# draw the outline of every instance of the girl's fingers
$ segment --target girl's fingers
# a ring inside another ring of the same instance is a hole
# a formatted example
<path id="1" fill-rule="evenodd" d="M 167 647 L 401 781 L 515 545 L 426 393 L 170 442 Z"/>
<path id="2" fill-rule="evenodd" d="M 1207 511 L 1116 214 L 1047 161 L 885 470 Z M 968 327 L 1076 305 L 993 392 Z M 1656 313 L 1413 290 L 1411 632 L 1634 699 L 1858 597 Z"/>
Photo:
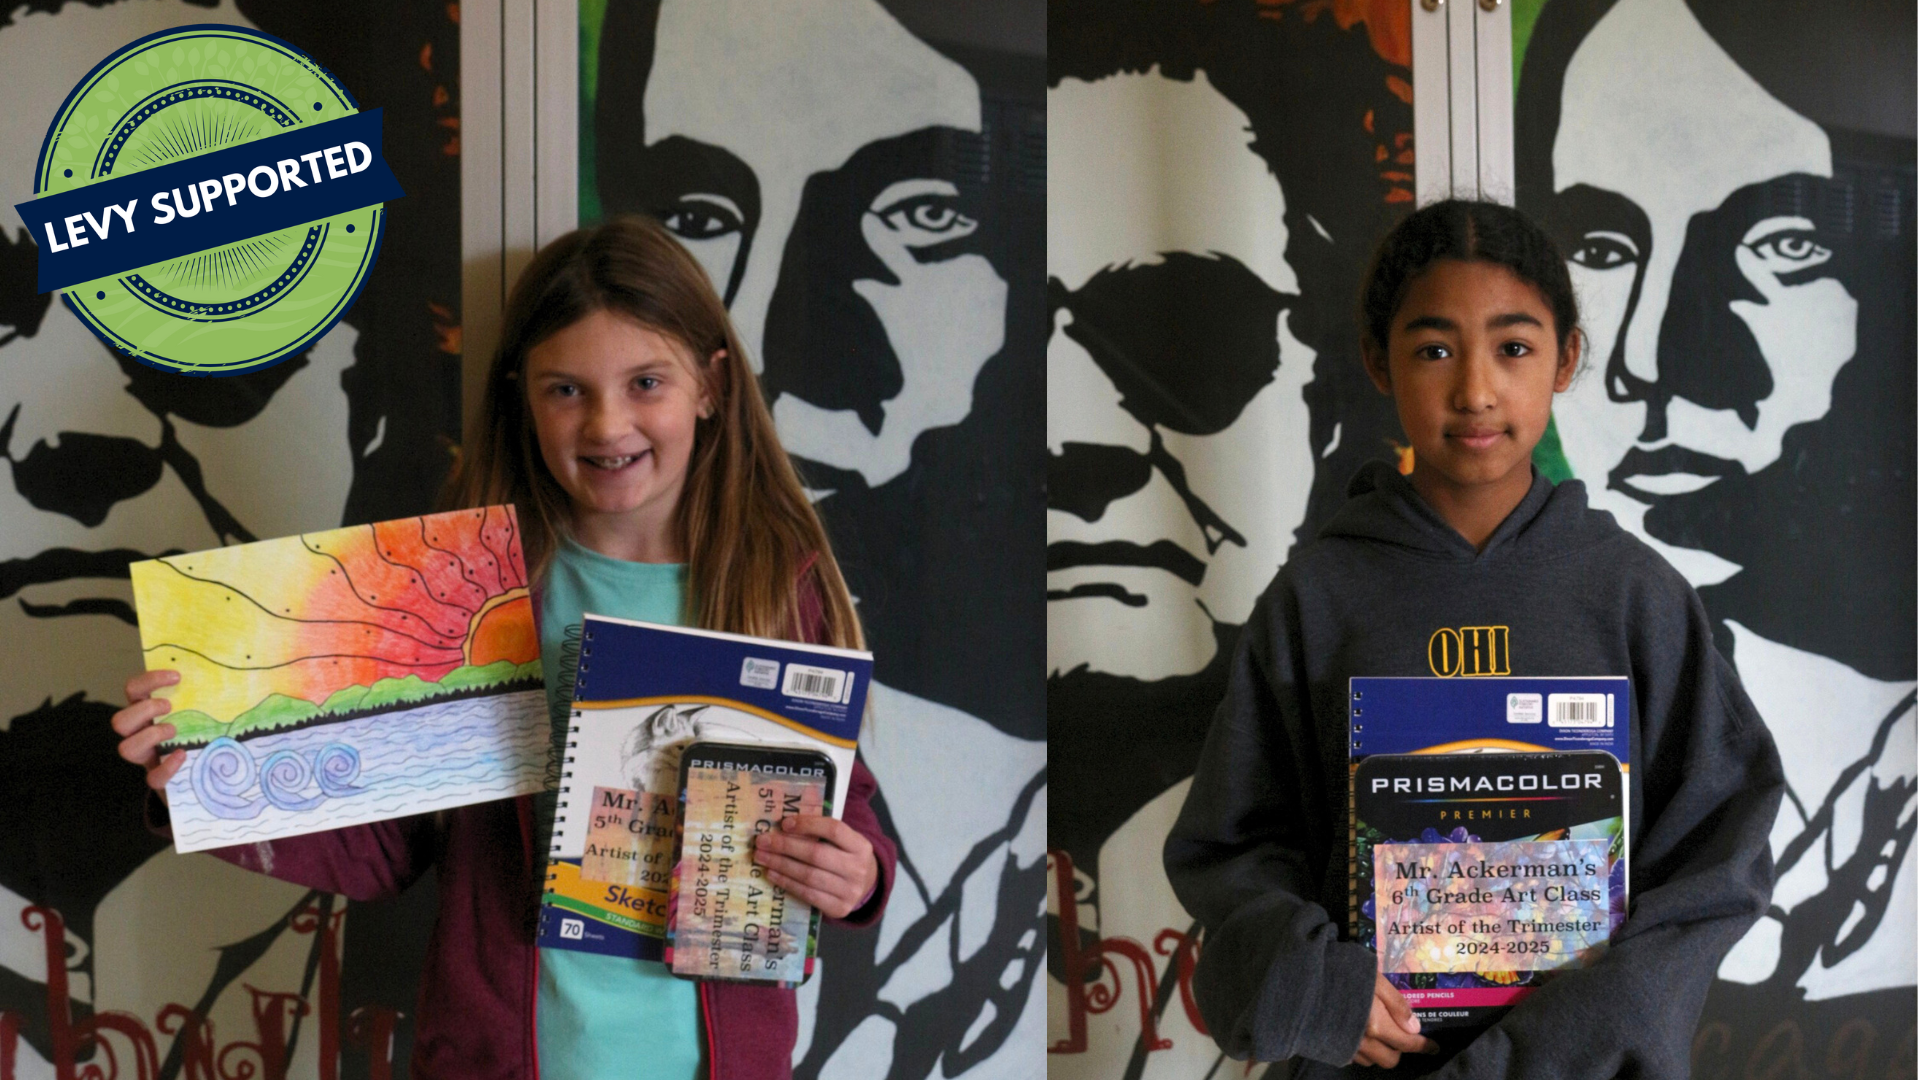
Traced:
<path id="1" fill-rule="evenodd" d="M 852 827 L 836 819 L 816 814 L 784 818 L 780 832 L 763 834 L 755 839 L 754 858 L 766 871 L 769 881 L 833 918 L 840 918 L 851 912 L 870 891 L 878 872 L 873 868 L 872 845 Z"/>
<path id="2" fill-rule="evenodd" d="M 171 703 L 165 699 L 147 698 L 135 702 L 113 714 L 111 724 L 115 732 L 123 737 L 128 737 L 145 728 L 158 717 L 171 711 Z"/>
<path id="3" fill-rule="evenodd" d="M 832 898 L 769 868 L 764 871 L 769 882 L 785 890 L 790 897 L 831 915 Z"/>
<path id="4" fill-rule="evenodd" d="M 1391 1019 L 1408 1033 L 1418 1034 L 1421 1026 L 1399 990 L 1381 975 L 1377 975 L 1376 990 L 1376 997 L 1385 1007 Z"/>
<path id="5" fill-rule="evenodd" d="M 1407 1052 L 1428 1052 L 1427 1048 L 1433 1045 L 1430 1039 L 1420 1035 L 1407 1032 L 1404 1027 L 1377 1007 L 1370 1018 L 1365 1035 L 1390 1049 L 1396 1055 Z"/>
<path id="6" fill-rule="evenodd" d="M 833 875 L 850 878 L 857 878 L 865 862 L 871 860 L 870 852 L 864 859 L 831 843 L 791 834 L 763 834 L 755 840 L 756 859 L 763 852 L 770 856 L 784 857 L 798 864 L 821 870 Z M 759 859 L 764 866 L 767 860 Z"/>
<path id="7" fill-rule="evenodd" d="M 791 895 L 817 908 L 831 917 L 838 918 L 853 910 L 860 898 L 855 892 L 860 887 L 853 880 L 788 857 L 768 852 L 758 858 L 769 881 L 785 890 Z"/>
<path id="8" fill-rule="evenodd" d="M 850 854 L 865 856 L 871 855 L 871 844 L 856 830 L 841 820 L 821 815 L 792 815 L 782 820 L 782 835 L 812 837 Z"/>
<path id="9" fill-rule="evenodd" d="M 128 704 L 136 703 L 150 697 L 155 690 L 163 687 L 177 684 L 180 680 L 180 672 L 170 669 L 159 669 L 138 674 L 129 679 L 125 686 Z"/>
<path id="10" fill-rule="evenodd" d="M 158 718 L 170 712 L 172 707 L 170 701 L 152 696 L 157 689 L 180 683 L 180 673 L 170 668 L 140 673 L 130 678 L 125 685 L 128 706 L 114 713 L 110 722 L 113 730 L 123 738 L 116 749 L 120 757 L 145 769 L 147 785 L 164 796 L 167 783 L 183 764 L 187 755 L 183 748 L 161 756 L 158 751 L 159 745 L 178 734 L 175 725 L 158 722 Z"/>
<path id="11" fill-rule="evenodd" d="M 769 881 L 783 889 L 791 896 L 806 903 L 832 918 L 841 918 L 854 909 L 854 900 L 846 896 L 842 890 L 821 888 L 789 876 L 769 866 L 763 869 Z"/>
<path id="12" fill-rule="evenodd" d="M 1393 1068 L 1400 1064 L 1402 1051 L 1392 1045 L 1374 1038 L 1369 1037 L 1363 1041 L 1363 1047 L 1371 1058 L 1371 1063 L 1381 1068 Z"/>
<path id="13" fill-rule="evenodd" d="M 161 723 L 151 725 L 129 736 L 119 744 L 118 753 L 127 761 L 150 768 L 155 764 L 157 746 L 177 734 L 174 725 Z"/>
<path id="14" fill-rule="evenodd" d="M 168 782 L 184 763 L 187 751 L 180 749 L 169 754 L 147 773 L 147 782 L 150 787 L 164 795 Z"/>
<path id="15" fill-rule="evenodd" d="M 840 876 L 826 869 L 792 857 L 768 851 L 757 851 L 755 860 L 768 870 L 779 874 L 788 880 L 813 889 L 830 892 L 834 882 L 840 880 Z"/>

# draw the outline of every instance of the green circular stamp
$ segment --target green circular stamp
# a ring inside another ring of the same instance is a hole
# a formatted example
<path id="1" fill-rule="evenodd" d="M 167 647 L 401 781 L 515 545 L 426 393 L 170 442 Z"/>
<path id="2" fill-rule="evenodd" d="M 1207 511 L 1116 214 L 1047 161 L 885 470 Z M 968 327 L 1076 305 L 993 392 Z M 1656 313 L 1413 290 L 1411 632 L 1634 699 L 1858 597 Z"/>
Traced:
<path id="1" fill-rule="evenodd" d="M 55 283 L 76 315 L 110 345 L 149 366 L 196 375 L 227 375 L 262 369 L 304 350 L 340 320 L 365 284 L 379 250 L 384 224 L 383 202 L 348 206 L 368 197 L 377 175 L 399 192 L 379 155 L 378 110 L 365 115 L 338 80 L 298 49 L 270 35 L 227 25 L 196 25 L 167 30 L 133 42 L 104 59 L 74 88 L 49 126 L 34 175 L 35 202 L 20 204 L 43 254 L 42 292 Z M 52 217 L 34 224 L 27 210 L 45 206 Z M 109 267 L 111 271 L 76 281 L 73 277 Z"/>

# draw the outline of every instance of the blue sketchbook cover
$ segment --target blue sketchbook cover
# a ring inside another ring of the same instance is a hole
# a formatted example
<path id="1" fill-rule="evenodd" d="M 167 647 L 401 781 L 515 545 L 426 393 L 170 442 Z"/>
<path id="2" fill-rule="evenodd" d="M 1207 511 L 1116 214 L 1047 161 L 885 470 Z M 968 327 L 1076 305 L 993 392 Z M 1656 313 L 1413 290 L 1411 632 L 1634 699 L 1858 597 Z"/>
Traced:
<path id="1" fill-rule="evenodd" d="M 1591 963 L 1625 917 L 1632 696 L 1625 678 L 1355 678 L 1350 682 L 1350 925 L 1354 939 L 1377 951 L 1382 974 L 1396 986 L 1427 1028 L 1483 1025 L 1563 969 Z"/>
<path id="2" fill-rule="evenodd" d="M 678 809 L 681 751 L 695 741 L 798 747 L 824 752 L 834 763 L 836 778 L 830 804 L 836 817 L 844 806 L 871 677 L 870 653 L 586 615 L 584 619 L 538 945 L 653 960 L 662 960 L 669 912 L 669 883 Z"/>

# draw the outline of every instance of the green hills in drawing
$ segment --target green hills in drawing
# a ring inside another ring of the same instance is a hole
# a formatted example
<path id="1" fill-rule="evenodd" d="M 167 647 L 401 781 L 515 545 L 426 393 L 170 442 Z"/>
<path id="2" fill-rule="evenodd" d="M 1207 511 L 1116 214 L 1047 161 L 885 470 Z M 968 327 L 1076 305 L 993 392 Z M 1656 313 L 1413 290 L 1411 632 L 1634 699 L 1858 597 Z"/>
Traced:
<path id="1" fill-rule="evenodd" d="M 223 736 L 240 740 L 277 731 L 348 720 L 409 706 L 523 689 L 538 689 L 542 684 L 542 667 L 538 660 L 522 664 L 503 659 L 483 666 L 460 666 L 433 683 L 414 675 L 380 679 L 369 685 L 352 685 L 336 691 L 319 704 L 274 692 L 229 722 L 221 722 L 204 712 L 192 709 L 165 715 L 160 722 L 173 724 L 178 732 L 167 748 L 196 748 Z"/>

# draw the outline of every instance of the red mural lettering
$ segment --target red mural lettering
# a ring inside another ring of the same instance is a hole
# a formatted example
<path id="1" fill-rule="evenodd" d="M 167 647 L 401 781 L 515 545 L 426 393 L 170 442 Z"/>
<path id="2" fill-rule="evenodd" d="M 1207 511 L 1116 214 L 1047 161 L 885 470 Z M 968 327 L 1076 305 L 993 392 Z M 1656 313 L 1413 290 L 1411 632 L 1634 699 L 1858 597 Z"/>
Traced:
<path id="1" fill-rule="evenodd" d="M 16 1080 L 16 1058 L 18 1043 L 20 1020 L 18 1016 L 9 1012 L 0 1011 L 0 1080 Z"/>
<path id="2" fill-rule="evenodd" d="M 305 1001 L 293 993 L 262 990 L 249 984 L 242 984 L 252 997 L 251 1010 L 258 1041 L 253 1043 L 235 1042 L 222 1049 L 216 1057 L 217 1070 L 224 1076 L 257 1077 L 261 1080 L 287 1080 L 286 1020 L 293 1016 L 305 1015 L 311 1010 Z M 242 1054 L 239 1065 L 229 1066 L 229 1057 Z"/>
<path id="3" fill-rule="evenodd" d="M 21 911 L 21 921 L 28 930 L 43 934 L 47 977 L 48 1023 L 56 1080 L 118 1080 L 121 1076 L 120 1056 L 113 1043 L 103 1037 L 108 1032 L 118 1033 L 130 1044 L 134 1076 L 139 1080 L 153 1080 L 158 1071 L 158 1060 L 152 1037 L 138 1018 L 123 1012 L 99 1012 L 77 1023 L 72 1020 L 66 961 L 65 923 L 57 911 L 32 904 Z M 81 1066 L 77 1062 L 82 1049 L 91 1046 L 104 1060 Z M 10 1061 L 2 1080 L 14 1080 Z"/>
<path id="4" fill-rule="evenodd" d="M 1851 1080 L 1866 1080 L 1871 1054 L 1877 1040 L 1877 1032 L 1871 1022 L 1863 1018 L 1856 1017 L 1840 1027 L 1830 1041 L 1826 1057 L 1826 1076 Z"/>
<path id="5" fill-rule="evenodd" d="M 1732 1033 L 1729 1025 L 1721 1021 L 1714 1021 L 1702 1026 L 1695 1034 L 1690 1055 L 1690 1076 L 1695 1080 L 1728 1080 L 1730 1065 L 1727 1060 L 1732 1044 Z M 1702 1067 L 1709 1052 L 1716 1056 L 1719 1066 L 1716 1072 L 1709 1073 Z"/>
<path id="6" fill-rule="evenodd" d="M 1155 938 L 1155 949 L 1161 956 L 1172 955 L 1181 1002 L 1191 1025 L 1199 1034 L 1211 1036 L 1202 1018 L 1192 992 L 1192 981 L 1199 945 L 1197 937 L 1168 928 L 1161 931 Z"/>
<path id="7" fill-rule="evenodd" d="M 1115 960 L 1116 956 L 1130 961 L 1136 981 L 1142 1039 L 1148 1051 L 1171 1048 L 1172 1041 L 1158 1037 L 1153 1011 L 1153 988 L 1155 981 L 1155 969 L 1148 951 L 1137 942 L 1127 937 L 1101 938 L 1091 954 L 1100 966 L 1097 979 L 1087 990 L 1087 1011 L 1096 1014 L 1107 1012 L 1118 1005 L 1123 994 L 1125 983 L 1124 974 Z M 1106 980 L 1110 974 L 1114 980 L 1110 988 Z"/>
<path id="8" fill-rule="evenodd" d="M 1895 1044 L 1899 1049 L 1889 1062 L 1886 1076 L 1888 1080 L 1914 1080 L 1916 1073 L 1916 1053 L 1920 1048 L 1920 1031 L 1914 1024 L 1910 1024 L 1901 1040 Z"/>
<path id="9" fill-rule="evenodd" d="M 1804 1040 L 1799 1025 L 1790 1019 L 1775 1025 L 1761 1040 L 1747 1060 L 1744 1080 L 1796 1080 L 1805 1075 L 1803 1060 Z"/>
<path id="10" fill-rule="evenodd" d="M 215 1056 L 217 1044 L 211 1019 L 179 1003 L 169 1003 L 160 1012 L 156 1019 L 156 1027 L 162 1034 L 176 1035 L 186 1080 L 223 1080 L 215 1070 Z"/>
<path id="11" fill-rule="evenodd" d="M 392 1080 L 394 1036 L 398 1021 L 403 1014 L 396 1010 L 377 1006 L 361 1006 L 348 1017 L 347 1040 L 355 1045 L 366 1048 L 369 1056 L 369 1080 Z"/>
<path id="12" fill-rule="evenodd" d="M 1154 963 L 1144 947 L 1129 938 L 1099 939 L 1092 948 L 1084 948 L 1080 940 L 1071 858 L 1065 851 L 1049 850 L 1048 856 L 1054 871 L 1058 902 L 1062 959 L 1068 1006 L 1068 1037 L 1053 1044 L 1048 1053 L 1074 1054 L 1087 1052 L 1086 1016 L 1105 1013 L 1117 1006 L 1125 990 L 1125 977 L 1115 957 L 1130 961 L 1136 978 L 1141 1037 L 1147 1051 L 1171 1048 L 1171 1041 L 1159 1037 L 1153 1015 Z M 1092 987 L 1086 984 L 1090 968 L 1098 971 Z"/>
<path id="13" fill-rule="evenodd" d="M 299 994 L 261 990 L 248 984 L 257 1041 L 217 1044 L 212 1019 L 180 1003 L 169 1003 L 161 1009 L 153 1025 L 161 1035 L 176 1037 L 184 1080 L 287 1079 L 289 1019 L 316 1012 L 320 1080 L 338 1080 L 340 1048 L 341 935 L 345 911 L 332 911 L 333 897 L 324 897 L 321 904 L 303 909 L 288 924 L 296 933 L 317 935 L 319 987 L 313 1006 Z M 49 1041 L 55 1080 L 124 1080 L 122 1053 L 126 1053 L 132 1080 L 155 1080 L 160 1070 L 155 1038 L 139 1017 L 121 1011 L 98 1012 L 79 1022 L 72 1020 L 64 920 L 56 910 L 35 905 L 23 908 L 20 918 L 27 929 L 43 936 Z M 371 1006 L 358 1009 L 348 1021 L 347 1038 L 367 1050 L 372 1080 L 391 1080 L 395 1031 L 402 1012 Z M 16 1080 L 22 1016 L 0 1011 L 0 1080 Z M 92 1054 L 95 1060 L 80 1063 L 82 1053 Z"/>
<path id="14" fill-rule="evenodd" d="M 327 906 L 308 907 L 296 914 L 289 924 L 296 933 L 318 933 L 320 988 L 318 1013 L 319 1080 L 338 1080 L 339 1043 L 339 988 L 340 980 L 339 937 L 344 911 L 329 913 L 330 897 Z"/>

